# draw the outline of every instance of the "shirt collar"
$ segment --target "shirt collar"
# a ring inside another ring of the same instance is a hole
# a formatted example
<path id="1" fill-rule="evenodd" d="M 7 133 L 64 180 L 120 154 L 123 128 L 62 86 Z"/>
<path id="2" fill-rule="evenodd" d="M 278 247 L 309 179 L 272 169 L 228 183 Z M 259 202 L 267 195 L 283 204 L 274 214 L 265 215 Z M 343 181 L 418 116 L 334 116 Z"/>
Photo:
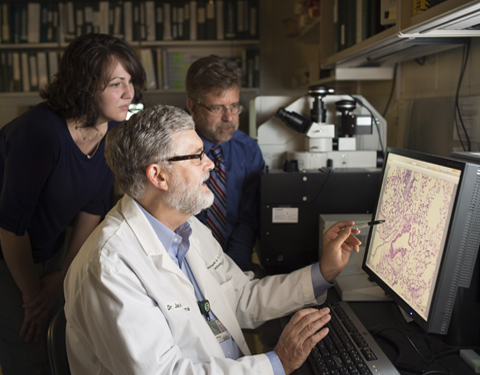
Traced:
<path id="1" fill-rule="evenodd" d="M 139 203 L 135 201 L 146 217 L 155 233 L 169 255 L 176 264 L 181 268 L 183 260 L 188 252 L 190 244 L 189 239 L 192 233 L 192 229 L 188 221 L 184 223 L 174 231 L 172 231 L 145 210 Z"/>

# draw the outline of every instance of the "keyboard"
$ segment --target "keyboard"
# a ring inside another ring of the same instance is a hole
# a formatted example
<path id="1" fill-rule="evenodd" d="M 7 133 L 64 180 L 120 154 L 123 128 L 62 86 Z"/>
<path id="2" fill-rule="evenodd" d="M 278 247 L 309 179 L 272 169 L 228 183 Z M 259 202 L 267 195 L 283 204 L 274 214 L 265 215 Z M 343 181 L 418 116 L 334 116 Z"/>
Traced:
<path id="1" fill-rule="evenodd" d="M 334 302 L 328 306 L 331 311 L 331 321 L 326 325 L 329 329 L 328 335 L 317 344 L 312 350 L 308 358 L 314 374 L 320 375 L 399 375 L 399 373 L 381 349 L 350 307 L 347 302 Z"/>

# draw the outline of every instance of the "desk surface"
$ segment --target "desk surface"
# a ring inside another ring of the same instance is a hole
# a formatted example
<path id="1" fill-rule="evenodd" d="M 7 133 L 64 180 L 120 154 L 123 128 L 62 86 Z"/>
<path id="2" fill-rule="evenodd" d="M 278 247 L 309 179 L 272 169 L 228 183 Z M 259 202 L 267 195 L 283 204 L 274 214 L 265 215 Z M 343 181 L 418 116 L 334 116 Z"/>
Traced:
<path id="1" fill-rule="evenodd" d="M 450 352 L 451 348 L 443 342 L 440 336 L 434 335 L 428 335 L 415 323 L 406 323 L 395 303 L 391 302 L 348 302 L 352 309 L 365 326 L 373 335 L 378 344 L 402 375 L 417 375 L 424 372 L 437 370 L 439 374 L 472 375 L 476 373 L 461 358 L 458 353 Z M 313 375 L 308 361 L 296 371 L 294 375 Z M 328 293 L 327 303 L 339 300 L 338 295 L 332 288 Z M 278 323 L 281 327 L 280 332 L 288 321 L 290 317 L 279 319 Z M 415 345 L 419 353 L 413 347 L 409 340 Z M 447 353 L 442 358 L 439 353 Z"/>

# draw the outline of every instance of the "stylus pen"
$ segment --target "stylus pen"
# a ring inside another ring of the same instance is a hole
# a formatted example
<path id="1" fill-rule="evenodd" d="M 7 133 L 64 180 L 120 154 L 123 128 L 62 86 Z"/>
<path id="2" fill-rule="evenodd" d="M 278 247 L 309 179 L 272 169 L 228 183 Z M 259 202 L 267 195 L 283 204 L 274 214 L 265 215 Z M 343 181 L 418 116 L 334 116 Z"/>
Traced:
<path id="1" fill-rule="evenodd" d="M 352 229 L 360 229 L 365 228 L 367 227 L 381 224 L 385 222 L 385 220 L 374 220 L 376 221 L 367 222 L 356 224 L 352 226 Z"/>

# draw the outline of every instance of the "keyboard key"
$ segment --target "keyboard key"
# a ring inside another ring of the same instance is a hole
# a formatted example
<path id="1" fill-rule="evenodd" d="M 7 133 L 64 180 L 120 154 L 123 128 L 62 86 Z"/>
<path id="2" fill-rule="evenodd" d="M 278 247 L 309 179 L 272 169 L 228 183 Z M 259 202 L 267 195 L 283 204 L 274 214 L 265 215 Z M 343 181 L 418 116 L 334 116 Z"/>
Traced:
<path id="1" fill-rule="evenodd" d="M 367 361 L 370 361 L 378 359 L 369 347 L 366 348 L 362 348 L 361 350 L 363 354 Z"/>

